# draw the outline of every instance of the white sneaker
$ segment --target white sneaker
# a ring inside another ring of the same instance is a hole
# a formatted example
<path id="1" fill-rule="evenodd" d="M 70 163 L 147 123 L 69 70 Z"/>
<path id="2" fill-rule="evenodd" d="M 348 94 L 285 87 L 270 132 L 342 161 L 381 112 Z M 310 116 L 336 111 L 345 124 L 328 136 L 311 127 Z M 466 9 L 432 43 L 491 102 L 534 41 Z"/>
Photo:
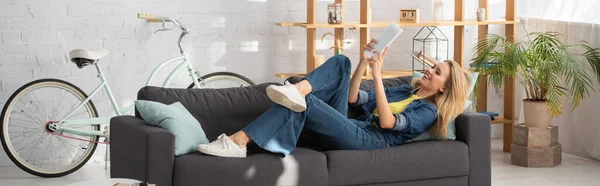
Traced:
<path id="1" fill-rule="evenodd" d="M 216 156 L 225 157 L 246 157 L 247 148 L 245 147 L 241 148 L 236 144 L 225 134 L 221 134 L 216 140 L 207 144 L 200 144 L 197 146 L 197 150 L 205 154 Z"/>
<path id="2" fill-rule="evenodd" d="M 302 112 L 306 110 L 306 102 L 305 98 L 304 98 L 293 84 L 286 85 L 280 86 L 272 85 L 268 86 L 266 91 L 267 95 L 270 99 L 276 103 L 281 105 L 295 112 Z"/>

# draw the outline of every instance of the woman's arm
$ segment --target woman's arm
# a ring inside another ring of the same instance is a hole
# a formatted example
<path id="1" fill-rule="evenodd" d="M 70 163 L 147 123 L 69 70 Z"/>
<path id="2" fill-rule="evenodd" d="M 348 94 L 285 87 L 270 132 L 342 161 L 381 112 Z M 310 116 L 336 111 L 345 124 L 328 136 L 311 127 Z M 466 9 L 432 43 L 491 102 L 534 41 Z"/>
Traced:
<path id="1" fill-rule="evenodd" d="M 396 122 L 391 130 L 400 132 L 408 134 L 419 134 L 426 131 L 433 125 L 437 118 L 437 109 L 434 105 L 430 104 L 425 104 L 409 111 L 400 113 L 398 114 L 394 114 L 396 118 Z"/>
<path id="2" fill-rule="evenodd" d="M 351 81 L 349 89 L 348 102 L 352 104 L 356 104 L 359 100 L 360 99 L 366 99 L 364 98 L 359 98 L 359 90 L 363 75 L 369 63 L 368 57 L 364 56 L 363 57 L 360 61 L 351 79 Z M 373 44 L 378 42 L 377 41 L 376 39 L 372 39 L 365 47 L 364 51 L 371 51 L 374 49 Z"/>
<path id="3" fill-rule="evenodd" d="M 388 48 L 386 47 L 382 53 L 375 51 L 376 55 L 369 59 L 369 66 L 371 67 L 375 85 L 376 102 L 379 115 L 379 120 L 380 128 L 387 129 L 392 129 L 396 122 L 396 117 L 391 111 L 388 105 L 387 97 L 385 93 L 385 89 L 381 75 L 382 71 L 382 63 L 387 52 Z"/>
<path id="4" fill-rule="evenodd" d="M 363 75 L 368 65 L 368 61 L 363 59 L 364 60 L 361 60 L 354 73 L 351 79 L 350 87 L 349 89 L 348 102 L 354 104 L 358 102 L 359 98 L 359 90 Z"/>
<path id="5" fill-rule="evenodd" d="M 389 107 L 382 79 L 379 75 L 377 78 L 374 74 L 375 87 L 376 99 L 377 107 L 379 115 L 379 120 L 380 128 L 385 129 L 392 129 L 394 126 L 396 122 L 396 116 L 392 113 L 390 108 Z"/>

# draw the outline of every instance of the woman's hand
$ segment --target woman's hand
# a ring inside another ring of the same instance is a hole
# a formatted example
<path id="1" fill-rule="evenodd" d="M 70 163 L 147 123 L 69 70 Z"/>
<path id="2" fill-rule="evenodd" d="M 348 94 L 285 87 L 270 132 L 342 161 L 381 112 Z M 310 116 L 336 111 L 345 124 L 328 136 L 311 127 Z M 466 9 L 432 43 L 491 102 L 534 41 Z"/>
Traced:
<path id="1" fill-rule="evenodd" d="M 381 78 L 383 62 L 388 50 L 388 47 L 387 47 L 383 50 L 382 54 L 380 51 L 374 51 L 374 53 L 376 54 L 369 58 L 366 59 L 369 63 L 370 68 L 371 66 L 373 78 Z"/>
<path id="2" fill-rule="evenodd" d="M 366 45 L 365 45 L 363 53 L 366 51 L 369 51 L 370 52 L 374 50 L 374 44 L 376 44 L 379 42 L 376 39 L 372 38 L 370 42 Z M 361 64 L 363 62 L 368 64 L 368 59 L 370 58 L 365 55 L 364 54 L 361 60 Z"/>

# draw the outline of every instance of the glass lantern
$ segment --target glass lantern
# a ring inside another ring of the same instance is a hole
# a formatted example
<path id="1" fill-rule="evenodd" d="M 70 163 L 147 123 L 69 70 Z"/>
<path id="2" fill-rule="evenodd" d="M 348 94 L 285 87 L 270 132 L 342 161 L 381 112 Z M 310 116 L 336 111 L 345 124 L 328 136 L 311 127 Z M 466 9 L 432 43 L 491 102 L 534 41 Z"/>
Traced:
<path id="1" fill-rule="evenodd" d="M 449 58 L 449 43 L 448 39 L 442 31 L 438 27 L 434 26 L 423 26 L 419 31 L 413 38 L 413 45 L 412 50 L 414 54 L 418 59 L 412 58 L 412 71 L 422 71 L 428 69 L 432 63 L 427 63 L 427 61 L 435 60 L 439 62 Z M 420 62 L 420 65 L 415 66 L 415 62 Z"/>

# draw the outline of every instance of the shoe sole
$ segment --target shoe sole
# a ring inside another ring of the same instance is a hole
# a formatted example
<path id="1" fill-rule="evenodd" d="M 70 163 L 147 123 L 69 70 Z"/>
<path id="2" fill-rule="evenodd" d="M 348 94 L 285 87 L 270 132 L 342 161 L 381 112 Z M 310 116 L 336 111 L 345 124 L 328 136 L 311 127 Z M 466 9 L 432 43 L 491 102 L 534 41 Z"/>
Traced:
<path id="1" fill-rule="evenodd" d="M 299 103 L 297 103 L 301 101 L 294 101 L 292 100 L 283 93 L 273 88 L 269 87 L 267 87 L 267 95 L 270 99 L 276 103 L 281 105 L 295 112 L 303 112 L 306 110 L 306 106 Z"/>
<path id="2" fill-rule="evenodd" d="M 223 153 L 207 151 L 203 150 L 204 149 L 197 148 L 198 151 L 204 154 L 216 156 L 221 157 L 230 157 L 241 158 L 245 158 L 246 156 L 246 154 L 242 155 L 238 154 L 227 153 Z"/>

